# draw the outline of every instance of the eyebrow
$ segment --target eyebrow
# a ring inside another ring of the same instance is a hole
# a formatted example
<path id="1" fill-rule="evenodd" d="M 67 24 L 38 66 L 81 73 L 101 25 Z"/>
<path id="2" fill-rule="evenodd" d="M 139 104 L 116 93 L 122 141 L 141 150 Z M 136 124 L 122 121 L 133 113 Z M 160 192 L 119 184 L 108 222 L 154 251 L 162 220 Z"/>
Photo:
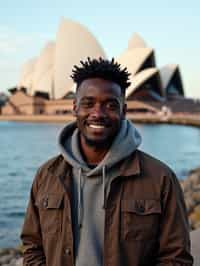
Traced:
<path id="1" fill-rule="evenodd" d="M 93 100 L 96 98 L 92 96 L 84 96 L 84 97 L 80 99 L 80 101 L 85 100 Z M 119 99 L 116 97 L 110 97 L 104 100 L 107 101 L 115 101 L 119 102 Z"/>
<path id="2" fill-rule="evenodd" d="M 80 99 L 80 101 L 85 100 L 93 100 L 95 98 L 91 96 L 84 96 L 84 97 Z"/>

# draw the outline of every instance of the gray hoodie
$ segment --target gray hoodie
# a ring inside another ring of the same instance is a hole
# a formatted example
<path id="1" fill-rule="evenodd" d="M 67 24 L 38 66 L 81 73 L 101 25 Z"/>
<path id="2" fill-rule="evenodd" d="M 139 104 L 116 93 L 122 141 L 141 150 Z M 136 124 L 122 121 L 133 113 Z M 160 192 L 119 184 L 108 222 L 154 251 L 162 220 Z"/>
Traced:
<path id="1" fill-rule="evenodd" d="M 135 151 L 141 142 L 141 138 L 138 132 L 130 121 L 123 119 L 121 128 L 118 134 L 115 138 L 109 150 L 102 161 L 93 169 L 90 168 L 83 159 L 79 147 L 79 133 L 75 122 L 68 123 L 59 136 L 59 146 L 62 154 L 68 163 L 72 165 L 73 173 L 73 191 L 72 214 L 74 238 L 75 258 L 76 266 L 86 266 L 90 265 L 95 266 L 103 266 L 104 227 L 105 212 L 104 207 L 105 201 L 109 194 L 111 182 L 117 177 L 118 171 L 117 164 Z"/>

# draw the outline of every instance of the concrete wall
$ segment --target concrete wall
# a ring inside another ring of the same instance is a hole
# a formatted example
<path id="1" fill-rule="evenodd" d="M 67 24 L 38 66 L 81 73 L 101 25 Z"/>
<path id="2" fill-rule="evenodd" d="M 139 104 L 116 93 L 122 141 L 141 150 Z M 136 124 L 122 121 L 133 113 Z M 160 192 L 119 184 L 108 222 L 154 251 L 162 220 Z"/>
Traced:
<path id="1" fill-rule="evenodd" d="M 69 100 L 65 99 L 67 100 L 59 100 L 51 101 L 47 101 L 45 105 L 45 113 L 48 114 L 60 114 L 65 113 L 72 112 L 73 106 L 73 100 Z"/>
<path id="2" fill-rule="evenodd" d="M 2 107 L 2 115 L 15 115 L 16 114 L 16 110 L 7 102 L 5 106 Z"/>
<path id="3" fill-rule="evenodd" d="M 6 104 L 2 109 L 2 114 L 5 115 L 12 115 L 21 114 L 26 115 L 41 114 L 45 112 L 45 104 L 46 100 L 38 97 L 32 97 L 23 93 L 24 92 L 18 91 L 10 97 L 8 102 Z"/>

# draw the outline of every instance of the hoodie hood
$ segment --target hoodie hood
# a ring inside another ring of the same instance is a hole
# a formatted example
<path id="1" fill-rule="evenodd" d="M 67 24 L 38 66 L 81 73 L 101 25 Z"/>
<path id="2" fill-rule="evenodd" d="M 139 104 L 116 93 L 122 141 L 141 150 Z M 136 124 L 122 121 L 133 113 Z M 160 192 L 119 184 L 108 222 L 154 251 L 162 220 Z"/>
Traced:
<path id="1" fill-rule="evenodd" d="M 120 129 L 111 146 L 104 158 L 94 169 L 89 168 L 82 156 L 79 147 L 79 131 L 76 126 L 76 122 L 72 122 L 68 123 L 62 131 L 59 137 L 59 147 L 63 156 L 70 165 L 75 168 L 79 169 L 81 168 L 83 172 L 85 172 L 88 177 L 93 175 L 97 175 L 102 172 L 102 168 L 106 167 L 106 171 L 122 160 L 127 157 L 136 150 L 141 143 L 141 137 L 139 133 L 133 125 L 129 120 L 122 120 L 122 124 Z"/>

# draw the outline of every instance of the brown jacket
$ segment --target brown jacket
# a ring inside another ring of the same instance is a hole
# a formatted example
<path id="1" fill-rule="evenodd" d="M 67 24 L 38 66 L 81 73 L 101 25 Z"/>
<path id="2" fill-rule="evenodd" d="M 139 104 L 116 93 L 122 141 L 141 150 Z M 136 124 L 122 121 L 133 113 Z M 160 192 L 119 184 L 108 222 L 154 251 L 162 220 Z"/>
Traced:
<path id="1" fill-rule="evenodd" d="M 119 167 L 119 178 L 113 180 L 105 208 L 104 264 L 106 266 L 192 266 L 192 258 L 190 254 L 190 248 L 189 231 L 184 200 L 180 186 L 176 178 L 169 168 L 159 161 L 140 151 L 137 151 L 122 162 Z M 72 266 L 75 265 L 73 250 L 73 233 L 71 213 L 71 174 L 71 167 L 61 155 L 49 161 L 43 166 L 39 170 L 33 183 L 30 199 L 21 236 L 24 246 L 24 265 Z"/>

